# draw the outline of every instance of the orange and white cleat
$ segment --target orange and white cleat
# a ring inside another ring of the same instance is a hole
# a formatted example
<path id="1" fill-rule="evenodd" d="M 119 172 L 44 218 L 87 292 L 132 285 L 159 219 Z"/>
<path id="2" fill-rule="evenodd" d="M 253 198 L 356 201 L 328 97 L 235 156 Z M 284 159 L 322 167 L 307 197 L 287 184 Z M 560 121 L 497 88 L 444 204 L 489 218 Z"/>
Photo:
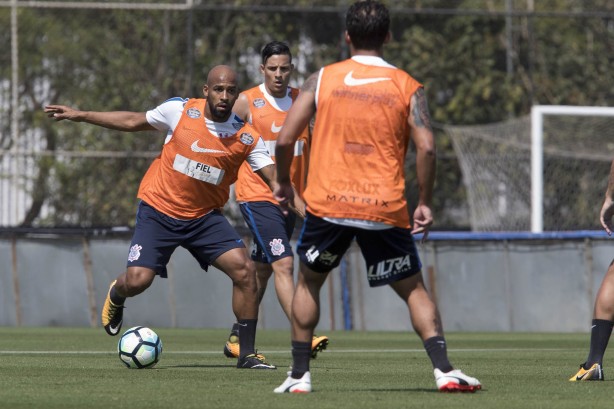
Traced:
<path id="1" fill-rule="evenodd" d="M 475 392 L 481 389 L 481 383 L 475 378 L 469 376 L 458 370 L 453 370 L 445 373 L 438 369 L 434 370 L 437 387 L 441 392 Z"/>

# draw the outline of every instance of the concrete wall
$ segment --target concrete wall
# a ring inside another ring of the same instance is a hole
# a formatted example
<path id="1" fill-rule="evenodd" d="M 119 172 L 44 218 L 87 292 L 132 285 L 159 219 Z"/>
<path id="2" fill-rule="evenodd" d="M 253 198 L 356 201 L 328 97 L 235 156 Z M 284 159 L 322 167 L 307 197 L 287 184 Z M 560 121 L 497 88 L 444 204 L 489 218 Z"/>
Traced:
<path id="1" fill-rule="evenodd" d="M 568 239 L 468 240 L 434 239 L 419 245 L 425 279 L 439 306 L 446 331 L 542 331 L 565 332 L 587 331 L 590 323 L 594 296 L 614 253 L 612 243 L 596 234 L 596 237 Z M 111 281 L 124 269 L 130 238 L 40 237 L 1 237 L 0 242 L 0 326 L 99 326 L 99 312 Z M 124 326 L 145 325 L 156 327 L 195 327 L 228 328 L 234 320 L 231 305 L 231 280 L 213 267 L 204 272 L 186 250 L 178 249 L 170 260 L 168 280 L 157 278 L 146 292 L 127 301 Z M 322 309 L 318 331 L 353 328 L 360 330 L 411 330 L 407 307 L 390 288 L 368 288 L 364 263 L 357 247 L 353 246 L 345 258 L 343 267 L 347 277 L 344 296 L 341 269 L 334 270 L 321 293 Z M 271 282 L 261 308 L 259 328 L 290 328 L 279 305 Z"/>

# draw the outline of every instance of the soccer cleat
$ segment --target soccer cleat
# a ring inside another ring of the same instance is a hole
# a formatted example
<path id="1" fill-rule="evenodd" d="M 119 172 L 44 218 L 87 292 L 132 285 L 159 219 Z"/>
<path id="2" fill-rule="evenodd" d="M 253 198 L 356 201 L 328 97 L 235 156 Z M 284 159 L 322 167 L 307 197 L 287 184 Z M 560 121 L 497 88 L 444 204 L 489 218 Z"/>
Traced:
<path id="1" fill-rule="evenodd" d="M 242 369 L 277 369 L 276 366 L 267 363 L 264 356 L 260 354 L 251 354 L 239 359 L 237 363 L 237 368 Z"/>
<path id="2" fill-rule="evenodd" d="M 291 372 L 288 372 L 288 376 L 286 380 L 278 387 L 274 389 L 274 393 L 308 393 L 312 392 L 310 372 L 306 372 L 300 379 L 296 379 L 291 377 Z"/>
<path id="3" fill-rule="evenodd" d="M 232 334 L 229 337 L 229 338 L 224 347 L 223 351 L 225 356 L 229 358 L 238 358 L 240 354 L 240 348 L 239 339 L 238 335 Z"/>
<path id="4" fill-rule="evenodd" d="M 111 284 L 104 303 L 103 306 L 101 316 L 101 321 L 104 328 L 107 333 L 112 336 L 116 336 L 121 329 L 123 321 L 123 313 L 124 305 L 117 305 L 112 302 L 110 298 L 110 292 L 117 280 L 114 280 Z"/>
<path id="5" fill-rule="evenodd" d="M 226 357 L 231 358 L 238 358 L 240 355 L 240 348 L 239 339 L 237 335 L 231 334 L 229 338 L 224 347 L 223 353 Z M 322 351 L 326 349 L 328 345 L 329 341 L 328 337 L 324 336 L 318 336 L 314 335 L 312 341 L 312 351 L 311 356 L 313 360 L 317 357 L 317 353 Z"/>
<path id="6" fill-rule="evenodd" d="M 317 355 L 317 353 L 322 351 L 326 349 L 328 345 L 329 341 L 328 337 L 324 336 L 320 336 L 314 335 L 312 339 L 312 345 L 311 350 L 312 348 L 311 357 L 312 359 L 316 359 Z"/>
<path id="7" fill-rule="evenodd" d="M 604 377 L 602 369 L 600 364 L 596 363 L 586 370 L 584 367 L 585 363 L 581 365 L 579 370 L 576 375 L 573 376 L 568 380 L 573 382 L 580 381 L 603 381 Z"/>
<path id="8" fill-rule="evenodd" d="M 438 389 L 442 392 L 475 392 L 481 389 L 481 384 L 477 379 L 466 375 L 459 370 L 454 370 L 444 373 L 440 369 L 435 369 L 434 373 Z"/>

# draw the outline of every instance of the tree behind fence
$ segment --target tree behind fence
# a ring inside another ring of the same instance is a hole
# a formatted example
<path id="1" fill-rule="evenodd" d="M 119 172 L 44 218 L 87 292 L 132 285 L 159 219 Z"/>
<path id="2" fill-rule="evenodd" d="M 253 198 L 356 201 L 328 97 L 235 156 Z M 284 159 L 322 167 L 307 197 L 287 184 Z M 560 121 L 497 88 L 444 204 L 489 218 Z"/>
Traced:
<path id="1" fill-rule="evenodd" d="M 174 96 L 199 97 L 208 69 L 218 64 L 228 64 L 238 69 L 242 89 L 260 83 L 258 50 L 272 39 L 289 41 L 297 68 L 292 83 L 298 87 L 307 76 L 321 66 L 347 57 L 347 49 L 342 41 L 343 13 L 347 5 L 334 1 L 241 1 L 228 5 L 204 1 L 148 2 L 129 9 L 130 3 L 92 3 L 32 2 L 0 3 L 0 26 L 8 28 L 0 33 L 0 45 L 5 52 L 0 54 L 0 226 L 99 226 L 132 225 L 136 203 L 135 195 L 141 177 L 162 146 L 164 136 L 157 133 L 125 134 L 82 124 L 52 123 L 41 110 L 48 103 L 62 103 L 86 110 L 120 110 L 145 111 Z M 527 114 L 533 104 L 605 105 L 614 98 L 610 69 L 614 40 L 614 5 L 606 0 L 586 2 L 537 1 L 530 10 L 526 2 L 480 2 L 402 1 L 391 4 L 394 41 L 386 48 L 385 59 L 409 72 L 425 85 L 433 118 L 437 123 L 461 125 L 497 122 Z M 438 229 L 466 229 L 474 226 L 475 216 L 450 137 L 437 130 L 439 157 L 435 211 Z M 576 208 L 587 214 L 595 199 L 581 197 L 586 202 L 565 213 L 568 228 L 586 227 L 586 221 L 574 225 Z M 573 168 L 564 179 L 568 187 L 576 173 L 593 182 L 606 172 L 595 167 L 594 174 Z M 416 186 L 412 181 L 414 158 L 410 151 L 408 165 L 410 202 L 415 204 Z M 226 211 L 238 221 L 232 202 Z M 492 186 L 498 190 L 503 182 L 494 181 Z M 558 220 L 560 212 L 545 216 Z"/>

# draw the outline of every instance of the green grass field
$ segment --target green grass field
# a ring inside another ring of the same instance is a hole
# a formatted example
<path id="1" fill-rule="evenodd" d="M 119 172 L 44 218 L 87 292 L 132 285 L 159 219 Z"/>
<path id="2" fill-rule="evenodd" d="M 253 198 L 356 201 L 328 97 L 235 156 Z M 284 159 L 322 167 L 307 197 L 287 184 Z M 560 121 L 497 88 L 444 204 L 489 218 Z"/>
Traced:
<path id="1" fill-rule="evenodd" d="M 311 364 L 314 392 L 307 395 L 276 395 L 271 391 L 284 380 L 291 361 L 289 346 L 289 331 L 258 331 L 257 340 L 259 351 L 280 368 L 275 371 L 236 370 L 235 361 L 224 357 L 221 351 L 227 335 L 227 330 L 171 329 L 155 328 L 165 344 L 162 359 L 154 369 L 130 370 L 123 366 L 116 354 L 117 338 L 108 337 L 101 328 L 0 328 L 0 408 L 144 408 L 315 408 L 319 409 L 364 408 L 461 408 L 468 409 L 613 407 L 614 385 L 609 379 L 607 355 L 605 365 L 606 382 L 572 383 L 568 381 L 587 354 L 588 334 L 447 333 L 449 354 L 453 364 L 481 381 L 484 389 L 474 394 L 443 394 L 436 390 L 430 363 L 415 333 L 387 332 L 330 332 L 331 345 Z"/>

